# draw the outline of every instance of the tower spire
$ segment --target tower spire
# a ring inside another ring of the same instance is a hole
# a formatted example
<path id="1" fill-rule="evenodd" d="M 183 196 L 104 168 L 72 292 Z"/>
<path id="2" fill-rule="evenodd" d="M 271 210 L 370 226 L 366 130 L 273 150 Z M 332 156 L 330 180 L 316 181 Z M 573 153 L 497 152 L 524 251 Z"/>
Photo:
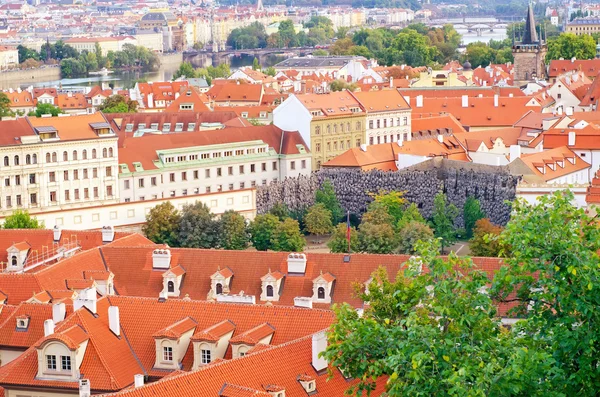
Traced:
<path id="1" fill-rule="evenodd" d="M 531 6 L 531 2 L 528 7 L 528 11 L 525 25 L 525 29 L 524 34 L 522 40 L 522 44 L 538 44 L 538 38 L 532 4 Z"/>

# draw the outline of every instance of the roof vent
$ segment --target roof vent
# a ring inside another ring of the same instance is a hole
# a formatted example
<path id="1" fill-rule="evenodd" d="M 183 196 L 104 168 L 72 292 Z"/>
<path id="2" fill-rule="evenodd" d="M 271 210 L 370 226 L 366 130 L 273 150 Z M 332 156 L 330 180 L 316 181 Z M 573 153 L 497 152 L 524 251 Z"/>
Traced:
<path id="1" fill-rule="evenodd" d="M 114 227 L 112 226 L 103 226 L 102 229 L 102 239 L 103 243 L 113 242 L 115 234 Z"/>
<path id="2" fill-rule="evenodd" d="M 303 253 L 289 253 L 287 260 L 288 269 L 288 273 L 297 274 L 305 274 L 307 261 L 306 255 Z"/>

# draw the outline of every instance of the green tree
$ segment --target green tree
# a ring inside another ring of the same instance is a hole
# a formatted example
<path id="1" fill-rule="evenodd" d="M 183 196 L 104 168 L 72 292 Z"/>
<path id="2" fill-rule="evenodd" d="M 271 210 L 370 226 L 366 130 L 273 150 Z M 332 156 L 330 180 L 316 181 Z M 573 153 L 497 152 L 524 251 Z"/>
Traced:
<path id="1" fill-rule="evenodd" d="M 361 251 L 368 253 L 379 254 L 388 254 L 394 252 L 398 245 L 397 237 L 392 226 L 388 224 L 376 224 L 368 222 L 364 222 L 360 224 L 358 236 Z"/>
<path id="2" fill-rule="evenodd" d="M 402 270 L 391 281 L 383 267 L 377 270 L 366 290 L 363 285 L 355 285 L 356 293 L 369 305 L 361 316 L 347 303 L 335 308 L 336 320 L 328 333 L 328 346 L 324 355 L 332 366 L 357 381 L 348 391 L 348 395 L 364 395 L 375 388 L 375 379 L 386 377 L 386 395 L 390 397 L 413 396 L 491 396 L 514 395 L 541 396 L 552 391 L 545 381 L 546 370 L 552 366 L 547 354 L 524 343 L 517 333 L 507 331 L 496 317 L 496 306 L 485 290 L 489 282 L 486 273 L 476 269 L 470 259 L 450 255 L 447 261 L 438 256 L 439 242 L 419 243 L 418 256 L 409 259 L 407 268 Z M 428 272 L 420 271 L 426 267 Z"/>
<path id="3" fill-rule="evenodd" d="M 28 48 L 22 45 L 17 46 L 19 61 L 21 63 L 28 59 L 30 59 L 39 60 L 40 58 L 39 53 L 36 51 Z"/>
<path id="4" fill-rule="evenodd" d="M 337 91 L 341 91 L 345 90 L 354 91 L 357 89 L 357 85 L 354 83 L 349 83 L 341 79 L 337 79 L 332 81 L 331 81 L 330 85 L 329 83 L 330 90 L 335 92 Z"/>
<path id="5" fill-rule="evenodd" d="M 331 216 L 331 212 L 321 203 L 318 203 L 309 208 L 304 218 L 304 222 L 306 231 L 311 234 L 316 235 L 321 235 L 325 234 L 330 233 L 333 228 Z"/>
<path id="6" fill-rule="evenodd" d="M 322 49 L 317 49 L 311 53 L 315 56 L 327 56 L 328 54 L 328 52 L 326 50 Z"/>
<path id="7" fill-rule="evenodd" d="M 194 204 L 184 205 L 179 226 L 179 242 L 182 247 L 193 248 L 217 248 L 221 239 L 220 227 L 220 223 L 216 220 L 214 215 L 206 204 L 198 201 Z"/>
<path id="8" fill-rule="evenodd" d="M 347 227 L 347 223 L 339 223 L 334 229 L 332 236 L 327 245 L 332 253 L 348 253 Z M 355 227 L 350 227 L 350 248 L 351 252 L 356 252 L 360 251 L 360 245 L 357 231 Z"/>
<path id="9" fill-rule="evenodd" d="M 249 227 L 252 243 L 255 248 L 260 251 L 265 251 L 273 247 L 271 241 L 277 227 L 280 223 L 280 221 L 275 215 L 269 214 L 265 214 L 263 215 L 257 215 L 251 223 Z"/>
<path id="10" fill-rule="evenodd" d="M 286 218 L 290 217 L 290 212 L 287 206 L 285 203 L 279 202 L 274 205 L 269 212 L 271 214 L 275 216 L 280 220 L 278 221 L 282 221 Z"/>
<path id="11" fill-rule="evenodd" d="M 121 95 L 112 95 L 106 99 L 104 103 L 98 107 L 98 111 L 99 110 L 105 113 L 133 113 L 137 112 L 138 103 Z"/>
<path id="12" fill-rule="evenodd" d="M 274 77 L 277 73 L 277 72 L 273 66 L 270 66 L 263 71 L 263 72 L 268 75 L 272 77 Z"/>
<path id="13" fill-rule="evenodd" d="M 426 242 L 434 239 L 434 234 L 431 228 L 425 224 L 417 221 L 410 221 L 399 230 L 399 245 L 398 250 L 400 253 L 412 255 L 416 253 L 417 242 L 421 241 Z"/>
<path id="14" fill-rule="evenodd" d="M 495 276 L 491 294 L 499 300 L 512 302 L 517 305 L 515 312 L 526 318 L 515 325 L 515 331 L 534 343 L 550 355 L 553 366 L 544 380 L 554 393 L 567 396 L 596 396 L 600 383 L 599 358 L 600 344 L 600 313 L 598 309 L 600 302 L 600 270 L 598 253 L 600 248 L 600 229 L 597 220 L 587 215 L 584 209 L 576 207 L 573 193 L 569 191 L 557 191 L 550 195 L 540 196 L 536 204 L 530 204 L 519 198 L 513 205 L 513 212 L 510 220 L 501 236 L 501 243 L 510 246 L 511 256 L 505 260 L 506 265 Z"/>
<path id="15" fill-rule="evenodd" d="M 480 66 L 485 67 L 494 61 L 495 57 L 495 51 L 491 48 L 485 43 L 479 42 L 467 44 L 466 56 L 473 67 L 478 67 Z"/>
<path id="16" fill-rule="evenodd" d="M 341 39 L 346 38 L 346 37 L 348 34 L 350 29 L 347 27 L 339 26 L 335 34 L 338 40 Z"/>
<path id="17" fill-rule="evenodd" d="M 294 24 L 290 19 L 279 22 L 279 29 L 278 27 L 279 38 L 283 47 L 293 47 L 297 46 L 296 33 L 295 34 Z"/>
<path id="18" fill-rule="evenodd" d="M 596 54 L 596 42 L 591 36 L 586 34 L 582 35 L 576 35 L 572 33 L 564 33 L 548 40 L 548 51 L 546 57 L 547 62 L 560 58 L 569 59 L 574 57 L 578 59 L 593 59 Z"/>
<path id="19" fill-rule="evenodd" d="M 242 215 L 232 210 L 228 210 L 222 214 L 219 221 L 221 225 L 220 224 L 221 237 L 220 246 L 227 250 L 242 250 L 247 248 L 249 241 L 249 236 L 245 219 Z"/>
<path id="20" fill-rule="evenodd" d="M 0 92 L 0 120 L 5 117 L 9 117 L 13 115 L 13 113 L 10 106 L 11 102 L 6 93 L 2 92 Z"/>
<path id="21" fill-rule="evenodd" d="M 258 71 L 260 71 L 262 69 L 260 64 L 257 58 L 254 58 L 253 63 L 252 69 Z"/>
<path id="22" fill-rule="evenodd" d="M 432 216 L 430 222 L 431 227 L 433 228 L 435 237 L 441 239 L 441 252 L 444 253 L 444 248 L 456 242 L 457 237 L 456 228 L 454 224 L 455 219 L 458 215 L 458 210 L 454 204 L 448 204 L 445 193 L 439 192 L 434 199 L 434 207 Z"/>
<path id="23" fill-rule="evenodd" d="M 351 38 L 345 37 L 346 38 L 339 39 L 328 48 L 330 55 L 346 55 L 350 54 L 350 49 L 355 46 Z"/>
<path id="24" fill-rule="evenodd" d="M 477 220 L 481 219 L 485 217 L 485 213 L 481 209 L 479 200 L 469 195 L 464 204 L 463 211 L 463 215 L 465 227 L 465 235 L 467 239 L 473 238 L 473 229 Z"/>
<path id="25" fill-rule="evenodd" d="M 473 236 L 470 242 L 469 247 L 472 255 L 486 257 L 498 257 L 501 251 L 501 247 L 499 237 L 503 229 L 502 227 L 492 224 L 488 218 L 484 218 L 476 221 L 473 231 Z"/>
<path id="26" fill-rule="evenodd" d="M 179 67 L 175 72 L 173 75 L 172 81 L 180 78 L 182 77 L 185 78 L 193 78 L 197 77 L 195 69 L 193 67 L 190 62 L 182 62 Z"/>
<path id="27" fill-rule="evenodd" d="M 315 203 L 321 203 L 331 212 L 332 216 L 332 224 L 336 224 L 342 219 L 343 215 L 343 211 L 340 205 L 335 192 L 333 185 L 330 180 L 325 180 L 320 188 L 316 191 L 315 196 Z"/>
<path id="28" fill-rule="evenodd" d="M 407 202 L 403 196 L 403 192 L 397 191 L 386 192 L 384 191 L 379 191 L 379 193 L 373 195 L 374 200 L 370 205 L 380 205 L 384 207 L 387 212 L 392 218 L 392 223 L 396 224 L 402 219 Z"/>
<path id="29" fill-rule="evenodd" d="M 411 222 L 426 223 L 425 219 L 423 217 L 419 211 L 417 206 L 415 203 L 411 203 L 404 211 L 401 218 L 396 225 L 397 230 L 401 229 L 407 224 Z"/>
<path id="30" fill-rule="evenodd" d="M 278 251 L 301 252 L 306 244 L 305 240 L 300 231 L 300 227 L 298 221 L 290 218 L 288 218 L 278 224 L 271 237 L 272 250 Z"/>
<path id="31" fill-rule="evenodd" d="M 62 77 L 69 78 L 76 76 L 80 76 L 85 74 L 87 70 L 85 64 L 76 58 L 65 58 L 60 62 L 61 74 Z"/>
<path id="32" fill-rule="evenodd" d="M 61 109 L 51 104 L 43 103 L 38 103 L 34 112 L 35 117 L 41 117 L 42 115 L 49 114 L 53 116 L 51 117 L 55 117 L 59 115 L 58 114 L 64 113 Z"/>
<path id="33" fill-rule="evenodd" d="M 178 247 L 178 231 L 181 218 L 179 211 L 168 201 L 152 208 L 146 216 L 146 222 L 142 228 L 142 230 L 146 237 L 155 243 L 160 244 L 166 244 L 172 247 Z"/>
<path id="34" fill-rule="evenodd" d="M 6 217 L 2 226 L 5 229 L 40 229 L 44 228 L 44 223 L 31 216 L 26 210 L 15 210 L 12 214 Z"/>

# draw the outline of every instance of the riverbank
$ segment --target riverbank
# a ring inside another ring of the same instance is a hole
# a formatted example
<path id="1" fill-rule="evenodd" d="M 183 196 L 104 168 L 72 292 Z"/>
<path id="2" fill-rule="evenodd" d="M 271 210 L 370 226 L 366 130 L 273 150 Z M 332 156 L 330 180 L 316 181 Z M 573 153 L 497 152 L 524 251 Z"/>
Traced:
<path id="1" fill-rule="evenodd" d="M 16 89 L 24 85 L 34 85 L 40 81 L 52 81 L 60 79 L 60 66 L 44 66 L 44 67 L 32 69 L 4 71 L 0 72 L 0 90 L 9 89 Z"/>

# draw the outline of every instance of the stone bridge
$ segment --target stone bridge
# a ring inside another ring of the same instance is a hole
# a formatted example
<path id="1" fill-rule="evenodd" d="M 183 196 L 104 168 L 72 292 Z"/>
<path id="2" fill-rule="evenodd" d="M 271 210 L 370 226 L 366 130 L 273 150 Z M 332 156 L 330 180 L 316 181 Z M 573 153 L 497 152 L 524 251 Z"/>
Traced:
<path id="1" fill-rule="evenodd" d="M 232 49 L 218 52 L 196 51 L 184 52 L 184 61 L 188 61 L 194 64 L 208 64 L 217 65 L 223 63 L 229 64 L 232 57 L 250 56 L 258 59 L 261 64 L 264 64 L 265 58 L 271 55 L 280 55 L 288 57 L 299 56 L 304 56 L 312 54 L 318 48 L 310 47 L 298 47 L 296 48 L 286 48 L 282 49 L 278 48 L 239 49 Z M 211 62 L 207 62 L 210 58 Z"/>

